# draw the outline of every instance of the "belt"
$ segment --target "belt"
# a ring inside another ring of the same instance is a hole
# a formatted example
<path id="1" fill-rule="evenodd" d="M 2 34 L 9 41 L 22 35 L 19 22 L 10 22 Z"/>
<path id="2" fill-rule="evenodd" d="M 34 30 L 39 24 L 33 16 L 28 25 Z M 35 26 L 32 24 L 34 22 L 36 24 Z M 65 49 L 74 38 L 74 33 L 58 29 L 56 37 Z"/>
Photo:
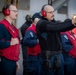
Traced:
<path id="1" fill-rule="evenodd" d="M 41 54 L 42 57 L 49 58 L 62 52 L 60 51 L 49 51 L 45 50 L 47 51 L 42 51 Z"/>

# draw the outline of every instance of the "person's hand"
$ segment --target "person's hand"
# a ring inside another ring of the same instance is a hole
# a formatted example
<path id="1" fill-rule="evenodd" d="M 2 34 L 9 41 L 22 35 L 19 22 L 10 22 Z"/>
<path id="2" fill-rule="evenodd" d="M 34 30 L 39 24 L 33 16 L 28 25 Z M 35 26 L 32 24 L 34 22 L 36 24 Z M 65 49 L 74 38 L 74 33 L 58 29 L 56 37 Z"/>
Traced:
<path id="1" fill-rule="evenodd" d="M 11 40 L 10 45 L 14 45 L 19 44 L 19 42 L 18 38 L 11 38 Z"/>
<path id="2" fill-rule="evenodd" d="M 18 71 L 20 69 L 20 65 L 17 61 L 16 63 L 16 70 Z"/>
<path id="3" fill-rule="evenodd" d="M 73 14 L 72 17 L 72 24 L 76 25 L 76 14 Z"/>
<path id="4" fill-rule="evenodd" d="M 37 23 L 40 19 L 39 18 L 35 18 L 34 23 L 35 21 L 35 26 Z"/>

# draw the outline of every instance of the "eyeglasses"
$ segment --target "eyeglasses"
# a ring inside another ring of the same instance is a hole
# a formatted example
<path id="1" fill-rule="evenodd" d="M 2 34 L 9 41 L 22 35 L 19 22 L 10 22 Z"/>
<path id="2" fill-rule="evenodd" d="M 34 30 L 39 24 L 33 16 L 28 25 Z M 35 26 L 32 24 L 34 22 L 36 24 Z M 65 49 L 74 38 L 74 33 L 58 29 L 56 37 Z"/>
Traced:
<path id="1" fill-rule="evenodd" d="M 15 13 L 19 11 L 17 10 L 9 10 L 14 12 L 15 12 Z"/>
<path id="2" fill-rule="evenodd" d="M 51 14 L 55 12 L 53 11 L 49 12 L 45 12 L 47 13 L 51 13 Z"/>

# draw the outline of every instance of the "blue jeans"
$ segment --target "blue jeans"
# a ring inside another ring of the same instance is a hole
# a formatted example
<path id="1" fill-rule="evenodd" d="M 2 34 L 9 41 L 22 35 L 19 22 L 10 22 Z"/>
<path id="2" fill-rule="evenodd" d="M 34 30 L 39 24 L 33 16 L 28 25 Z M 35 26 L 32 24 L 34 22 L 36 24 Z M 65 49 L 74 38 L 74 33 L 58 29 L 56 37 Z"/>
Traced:
<path id="1" fill-rule="evenodd" d="M 64 61 L 63 56 L 60 52 L 59 54 L 53 56 L 49 58 L 50 62 L 49 60 L 50 68 L 51 69 L 43 69 L 45 68 L 45 64 L 44 66 L 43 64 L 44 68 L 42 68 L 42 75 L 64 75 Z M 57 66 L 59 67 L 55 67 L 55 60 L 56 56 L 58 59 L 58 65 Z M 42 63 L 46 61 L 45 60 L 44 58 L 41 59 L 43 60 Z"/>
<path id="2" fill-rule="evenodd" d="M 27 69 L 28 75 L 32 74 L 30 75 L 41 75 L 41 66 L 39 58 L 39 56 L 35 56 L 29 55 L 28 54 L 26 62 L 27 66 Z"/>
<path id="3" fill-rule="evenodd" d="M 65 71 L 65 75 L 74 75 L 74 67 L 76 66 L 74 65 L 75 64 L 75 58 L 73 58 L 72 56 L 70 56 L 67 54 L 66 53 L 63 53 L 63 56 L 64 56 L 64 71 Z M 75 69 L 76 70 L 76 69 Z M 76 72 L 76 71 L 75 71 Z M 76 74 L 75 75 L 76 75 Z"/>

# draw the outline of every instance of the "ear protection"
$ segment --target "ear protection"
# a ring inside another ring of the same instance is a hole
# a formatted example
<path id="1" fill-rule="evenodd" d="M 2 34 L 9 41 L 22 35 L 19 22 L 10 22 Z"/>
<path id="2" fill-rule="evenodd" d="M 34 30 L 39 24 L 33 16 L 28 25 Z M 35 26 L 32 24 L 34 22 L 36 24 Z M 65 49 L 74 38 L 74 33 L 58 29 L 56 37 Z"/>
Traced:
<path id="1" fill-rule="evenodd" d="M 31 21 L 31 15 L 26 15 L 25 20 L 27 21 Z"/>
<path id="2" fill-rule="evenodd" d="M 45 6 L 44 4 L 41 10 L 41 15 L 44 17 L 48 16 L 47 15 L 46 11 L 44 9 L 46 5 L 47 5 L 49 4 L 45 4 Z"/>
<path id="3" fill-rule="evenodd" d="M 44 18 L 45 17 L 47 16 L 46 12 L 43 10 L 42 9 L 41 14 Z"/>
<path id="4" fill-rule="evenodd" d="M 9 6 L 11 5 L 6 4 L 6 6 L 5 4 L 2 10 L 2 11 L 5 16 L 9 16 L 10 14 Z"/>

